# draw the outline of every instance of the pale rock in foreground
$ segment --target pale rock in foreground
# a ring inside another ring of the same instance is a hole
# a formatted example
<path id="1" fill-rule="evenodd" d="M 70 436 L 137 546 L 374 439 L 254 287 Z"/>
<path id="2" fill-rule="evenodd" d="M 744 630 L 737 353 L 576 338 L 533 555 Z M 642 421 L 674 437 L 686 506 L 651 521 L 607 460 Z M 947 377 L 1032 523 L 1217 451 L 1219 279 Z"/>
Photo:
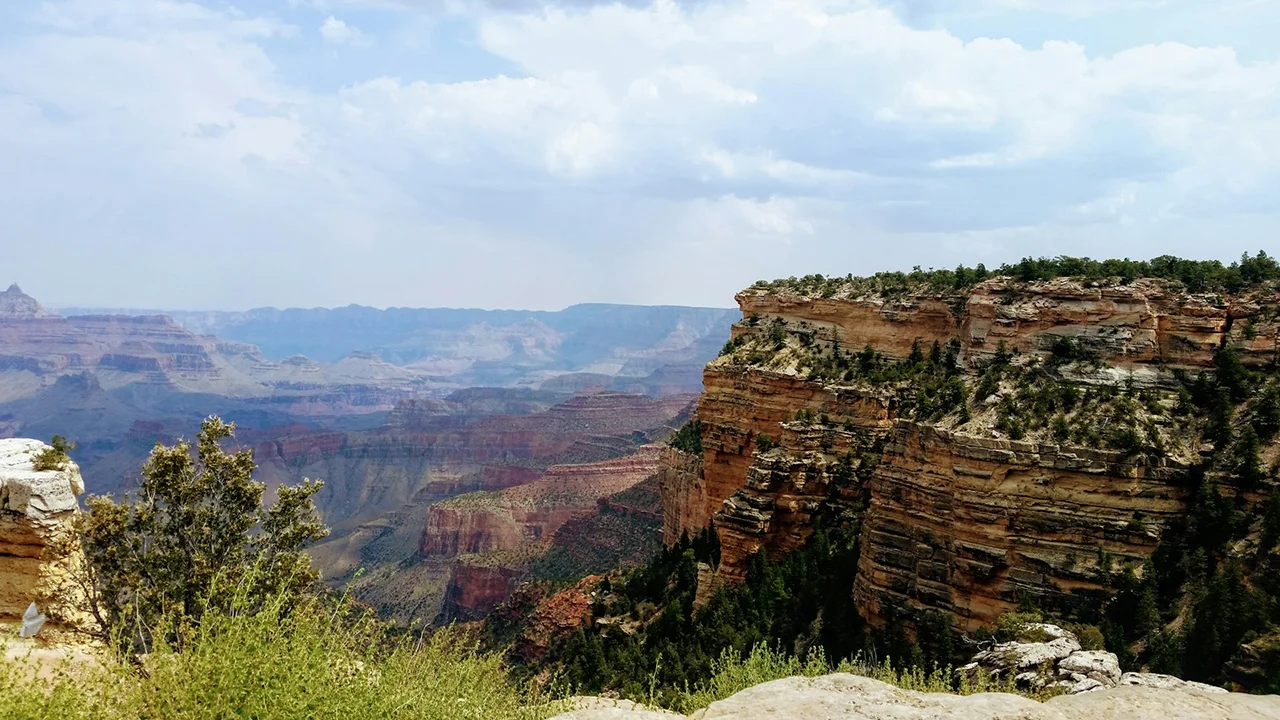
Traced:
<path id="1" fill-rule="evenodd" d="M 69 461 L 59 470 L 36 471 L 33 462 L 36 454 L 47 447 L 42 441 L 29 439 L 0 439 L 0 616 L 21 616 L 32 601 L 39 601 L 43 608 L 64 583 L 67 571 L 66 559 L 50 557 L 49 547 L 59 539 L 78 510 L 77 496 L 84 492 L 84 484 L 77 465 Z"/>
<path id="2" fill-rule="evenodd" d="M 1083 650 L 1075 634 L 1056 625 L 1037 623 L 1028 625 L 1023 632 L 1034 637 L 1050 638 L 1044 641 L 1016 640 L 999 644 L 974 656 L 971 662 L 957 670 L 958 674 L 976 677 L 980 671 L 998 678 L 1012 677 L 1020 689 L 1039 690 L 1048 687 L 1059 687 L 1067 694 L 1093 692 L 1121 684 L 1121 672 L 1116 654 L 1101 650 Z M 1147 683 L 1134 682 L 1129 684 L 1139 685 Z"/>
<path id="3" fill-rule="evenodd" d="M 593 697 L 579 697 L 571 700 L 571 704 L 575 709 L 569 712 L 556 716 L 556 720 L 677 720 L 683 716 L 665 711 L 652 709 L 628 700 Z"/>
<path id="4" fill-rule="evenodd" d="M 919 720 L 949 718 L 956 720 L 1137 720 L 1149 718 L 1177 718 L 1181 720 L 1259 720 L 1280 718 L 1280 697 L 1205 692 L 1186 684 L 1171 690 L 1137 686 L 1122 686 L 1079 695 L 1057 697 L 1042 704 L 1017 695 L 991 693 L 967 696 L 907 691 L 873 679 L 847 674 L 834 674 L 816 678 L 792 677 L 755 686 L 689 716 L 693 720 L 779 720 L 783 718 L 809 718 L 825 720 Z M 578 710 L 558 717 L 558 720 L 658 720 L 666 716 L 648 711 L 630 711 L 617 707 Z"/>

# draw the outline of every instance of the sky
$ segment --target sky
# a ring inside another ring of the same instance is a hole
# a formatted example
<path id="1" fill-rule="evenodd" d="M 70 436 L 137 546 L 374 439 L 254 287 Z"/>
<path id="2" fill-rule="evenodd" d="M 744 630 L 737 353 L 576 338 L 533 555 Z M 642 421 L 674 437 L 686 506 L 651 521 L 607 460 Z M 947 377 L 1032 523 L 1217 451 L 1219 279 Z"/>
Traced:
<path id="1" fill-rule="evenodd" d="M 731 306 L 733 293 L 760 278 L 1013 262 L 1026 254 L 1146 258 L 1164 254 L 1230 260 L 1247 251 L 1280 249 L 1280 90 L 1280 0 L 820 0 L 556 1 L 462 0 L 6 0 L 0 4 L 0 285 L 16 282 L 47 305 L 184 309 L 360 305 L 557 309 L 580 301 Z"/>

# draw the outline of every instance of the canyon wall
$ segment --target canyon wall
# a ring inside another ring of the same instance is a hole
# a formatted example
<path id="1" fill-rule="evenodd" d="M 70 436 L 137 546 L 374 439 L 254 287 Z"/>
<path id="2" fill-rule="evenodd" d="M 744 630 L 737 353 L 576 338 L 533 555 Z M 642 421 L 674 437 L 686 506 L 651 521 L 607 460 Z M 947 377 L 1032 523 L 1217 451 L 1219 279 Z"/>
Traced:
<path id="1" fill-rule="evenodd" d="M 910 422 L 900 422 L 890 436 L 881 461 L 866 483 L 870 503 L 864 514 L 855 598 L 870 617 L 883 617 L 893 608 L 910 612 L 936 610 L 950 614 L 962 631 L 992 625 L 1001 614 L 1017 607 L 1021 594 L 1036 598 L 1043 608 L 1085 601 L 1089 592 L 1103 590 L 1098 552 L 1107 552 L 1115 565 L 1107 571 L 1140 564 L 1154 550 L 1164 523 L 1185 513 L 1187 494 L 1187 468 L 1162 460 L 1140 464 L 1126 460 L 1122 453 L 961 435 Z"/>
<path id="2" fill-rule="evenodd" d="M 744 318 L 734 326 L 730 352 L 708 364 L 697 415 L 701 428 L 701 459 L 674 450 L 663 454 L 660 473 L 666 543 L 713 523 L 721 540 L 721 572 L 729 580 L 742 578 L 750 555 L 762 550 L 775 558 L 802 544 L 823 515 L 861 522 L 861 555 L 854 596 L 867 618 L 878 623 L 892 612 L 945 611 L 960 630 L 990 624 L 1024 593 L 1057 603 L 1074 603 L 1100 588 L 1099 557 L 1112 557 L 1116 568 L 1139 565 L 1153 550 L 1166 520 L 1186 512 L 1188 467 L 1174 460 L 1130 461 L 1121 453 L 1063 444 L 1015 441 L 989 423 L 975 422 L 960 428 L 904 417 L 899 403 L 916 389 L 816 378 L 795 358 L 813 348 L 859 350 L 868 346 L 887 359 L 905 359 L 914 348 L 953 347 L 962 376 L 972 378 L 1001 346 L 1019 358 L 1049 357 L 1065 344 L 1093 364 L 1070 380 L 1085 386 L 1128 382 L 1166 392 L 1176 385 L 1175 372 L 1211 369 L 1216 349 L 1231 346 L 1247 366 L 1275 362 L 1280 344 L 1280 293 L 1265 285 L 1232 297 L 1187 293 L 1177 283 L 1143 278 L 1130 283 L 1089 283 L 1067 279 L 1026 283 L 996 277 L 963 292 L 919 292 L 890 297 L 862 297 L 838 291 L 814 298 L 775 287 L 754 287 L 736 296 Z"/>
<path id="3" fill-rule="evenodd" d="M 632 455 L 602 462 L 552 466 L 537 480 L 496 492 L 471 493 L 429 506 L 418 552 L 428 560 L 452 559 L 453 569 L 443 601 L 440 620 L 447 621 L 479 618 L 505 599 L 518 580 L 527 576 L 530 568 L 556 549 L 556 543 L 572 542 L 576 547 L 559 549 L 570 563 L 576 553 L 593 554 L 591 545 L 609 546 L 608 538 L 595 538 L 596 534 L 629 534 L 635 524 L 658 523 L 646 517 L 653 511 L 629 502 L 624 493 L 655 475 L 658 466 L 659 446 L 645 445 Z M 598 520 L 583 526 L 582 520 L 607 517 L 617 518 L 613 524 Z M 602 546 L 595 554 L 619 554 Z"/>

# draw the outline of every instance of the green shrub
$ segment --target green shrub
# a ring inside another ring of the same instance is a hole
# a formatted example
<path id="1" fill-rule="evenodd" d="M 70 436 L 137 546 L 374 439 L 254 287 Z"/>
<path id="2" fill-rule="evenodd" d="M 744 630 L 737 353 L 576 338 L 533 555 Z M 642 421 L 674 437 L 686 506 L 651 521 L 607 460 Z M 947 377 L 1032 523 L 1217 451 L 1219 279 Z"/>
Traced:
<path id="1" fill-rule="evenodd" d="M 70 460 L 70 453 L 76 449 L 79 444 L 68 442 L 62 435 L 54 435 L 49 446 L 37 452 L 33 458 L 33 466 L 36 471 L 54 471 L 63 469 Z"/>
<path id="2" fill-rule="evenodd" d="M 702 445 L 700 421 L 695 418 L 685 423 L 671 438 L 668 444 L 672 447 L 688 454 L 701 455 L 702 451 Z"/>
<path id="3" fill-rule="evenodd" d="M 690 713 L 753 686 L 774 680 L 795 676 L 813 677 L 831 672 L 831 668 L 819 649 L 804 660 L 761 643 L 754 646 L 745 657 L 727 648 L 712 663 L 712 676 L 699 684 L 692 690 L 687 689 L 671 703 L 672 709 L 684 713 Z"/>
<path id="4" fill-rule="evenodd" d="M 308 480 L 297 486 L 280 486 L 274 505 L 262 506 L 265 485 L 253 479 L 254 464 L 250 450 L 228 453 L 219 444 L 233 435 L 234 427 L 212 416 L 202 423 L 193 458 L 191 445 L 184 441 L 170 448 L 157 444 L 143 467 L 140 492 L 117 503 L 107 497 L 89 497 L 89 512 L 77 517 L 75 527 L 86 562 L 72 580 L 87 598 L 96 637 L 134 653 L 147 653 L 159 642 L 181 646 L 184 634 L 199 624 L 203 614 L 228 607 L 230 588 L 252 579 L 252 592 L 263 598 L 280 595 L 300 598 L 319 579 L 302 547 L 328 534 L 310 498 L 323 484 Z"/>

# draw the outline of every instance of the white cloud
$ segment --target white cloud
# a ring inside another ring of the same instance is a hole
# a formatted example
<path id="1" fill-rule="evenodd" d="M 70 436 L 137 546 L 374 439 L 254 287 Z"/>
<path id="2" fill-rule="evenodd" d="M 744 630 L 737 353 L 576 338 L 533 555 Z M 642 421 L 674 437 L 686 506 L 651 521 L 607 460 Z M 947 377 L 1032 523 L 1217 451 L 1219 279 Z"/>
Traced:
<path id="1" fill-rule="evenodd" d="M 359 30 L 343 21 L 331 15 L 324 20 L 319 29 L 320 35 L 326 43 L 341 45 L 364 46 L 370 44 L 369 38 Z"/>
<path id="2" fill-rule="evenodd" d="M 19 234 L 43 242 L 71 238 L 87 247 L 68 261 L 90 287 L 95 274 L 114 264 L 130 292 L 158 294 L 146 304 L 190 304 L 231 284 L 237 265 L 207 248 L 233 248 L 237 262 L 252 259 L 250 297 L 223 289 L 214 305 L 326 303 L 553 305 L 578 299 L 726 303 L 734 290 L 759 276 L 998 260 L 1044 251 L 1109 253 L 1120 230 L 1138 246 L 1123 254 L 1158 255 L 1171 235 L 1228 224 L 1236 234 L 1199 251 L 1233 255 L 1280 224 L 1266 199 L 1280 189 L 1280 66 L 1275 58 L 1245 62 L 1233 48 L 1165 42 L 1100 54 L 1070 37 L 1033 46 L 913 26 L 891 8 L 860 0 L 740 0 L 467 9 L 449 22 L 469 28 L 453 44 L 473 42 L 506 74 L 416 61 L 378 66 L 384 42 L 364 53 L 337 93 L 281 69 L 342 55 L 321 46 L 368 44 L 373 22 L 359 3 L 300 4 L 287 17 L 320 32 L 304 34 L 266 12 L 222 10 L 192 2 L 72 0 L 42 4 L 0 46 L 0 208 Z M 175 253 L 203 272 L 160 283 L 137 265 L 157 252 Z M 500 281 L 476 284 L 476 267 Z M 671 268 L 686 261 L 710 272 Z M 1083 1 L 1077 12 L 1103 10 Z"/>

